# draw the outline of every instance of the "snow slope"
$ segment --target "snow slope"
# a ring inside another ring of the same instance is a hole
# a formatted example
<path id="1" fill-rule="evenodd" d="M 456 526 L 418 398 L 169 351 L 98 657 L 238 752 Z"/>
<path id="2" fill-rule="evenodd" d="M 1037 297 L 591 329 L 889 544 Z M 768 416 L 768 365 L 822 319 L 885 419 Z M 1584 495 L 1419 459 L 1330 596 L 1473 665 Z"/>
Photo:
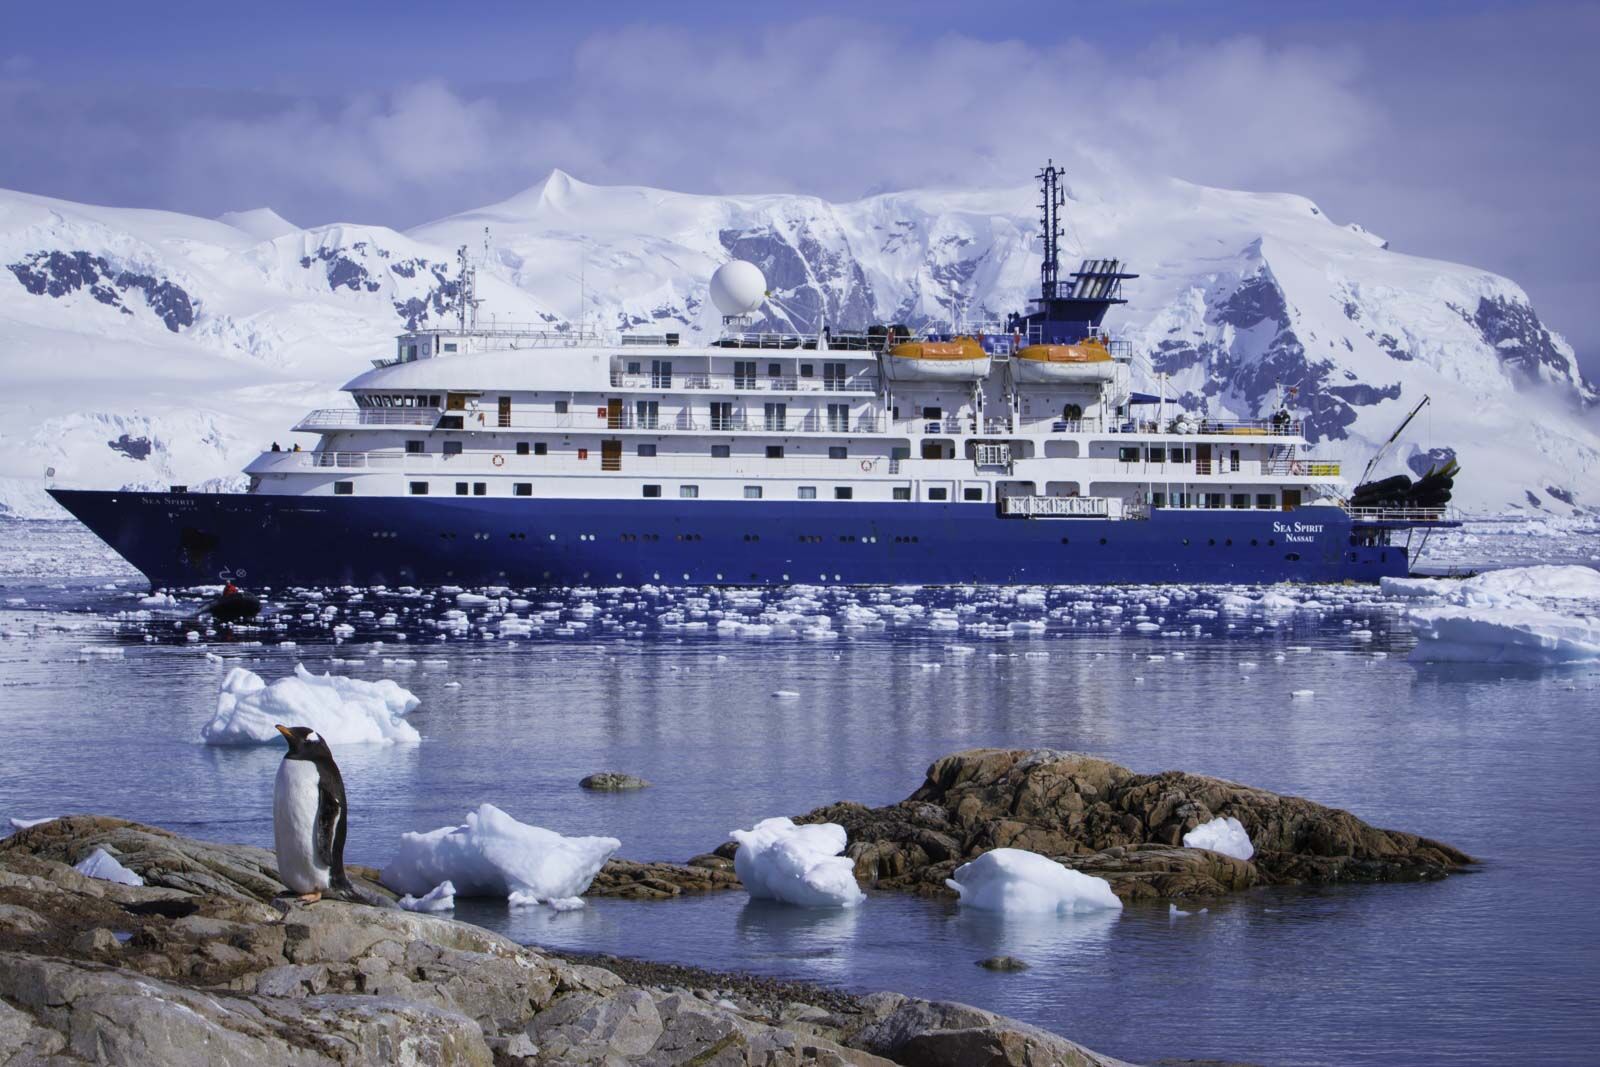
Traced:
<path id="1" fill-rule="evenodd" d="M 390 349 L 392 335 L 408 324 L 448 321 L 459 244 L 488 259 L 479 276 L 484 314 L 515 321 L 680 331 L 693 338 L 717 328 L 704 288 L 712 269 L 734 255 L 758 262 L 774 291 L 767 318 L 780 327 L 990 319 L 1021 307 L 1037 285 L 1039 254 L 1034 188 L 902 191 L 839 205 L 800 195 L 699 196 L 639 187 L 590 187 L 557 170 L 524 194 L 402 233 L 379 226 L 336 225 L 300 230 L 265 208 L 207 220 L 167 213 L 95 207 L 0 191 L 0 363 L 9 387 L 0 398 L 0 504 L 21 514 L 56 514 L 42 492 L 44 467 L 55 467 L 59 484 L 93 486 L 238 485 L 237 469 L 310 407 L 340 403 L 337 387 Z M 1485 513 L 1512 507 L 1557 514 L 1600 505 L 1600 425 L 1568 344 L 1540 322 L 1523 291 L 1509 280 L 1472 268 L 1402 255 L 1356 225 L 1339 226 L 1303 197 L 1230 191 L 1103 171 L 1072 176 L 1066 255 L 1119 255 L 1141 274 L 1108 324 L 1135 344 L 1137 385 L 1153 390 L 1164 373 L 1168 395 L 1216 414 L 1264 414 L 1277 384 L 1300 387 L 1297 401 L 1322 452 L 1344 460 L 1353 474 L 1424 392 L 1434 398 L 1383 470 L 1416 470 L 1453 453 L 1464 465 L 1457 501 Z"/>

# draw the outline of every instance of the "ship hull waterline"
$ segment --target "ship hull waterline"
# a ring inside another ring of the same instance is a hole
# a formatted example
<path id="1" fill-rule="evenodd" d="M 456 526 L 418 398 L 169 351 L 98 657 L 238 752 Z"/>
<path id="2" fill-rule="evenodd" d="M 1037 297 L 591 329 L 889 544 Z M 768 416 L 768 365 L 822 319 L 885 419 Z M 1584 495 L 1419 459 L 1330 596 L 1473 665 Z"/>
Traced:
<path id="1" fill-rule="evenodd" d="M 1070 584 L 1368 582 L 1408 573 L 1408 555 L 1400 545 L 1354 545 L 1349 517 L 1339 509 L 1204 511 L 1157 511 L 1147 520 L 1000 518 L 993 504 L 823 501 L 746 501 L 352 497 L 52 490 L 53 497 L 158 587 L 185 587 L 231 580 L 253 587 L 414 585 L 533 586 L 603 585 L 960 584 Z"/>

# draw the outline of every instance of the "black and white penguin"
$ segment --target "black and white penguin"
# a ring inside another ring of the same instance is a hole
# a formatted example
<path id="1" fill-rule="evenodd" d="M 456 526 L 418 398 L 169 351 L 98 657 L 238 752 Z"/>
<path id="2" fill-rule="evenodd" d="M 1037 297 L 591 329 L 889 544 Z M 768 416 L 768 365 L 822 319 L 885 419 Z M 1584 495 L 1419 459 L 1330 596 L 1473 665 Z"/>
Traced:
<path id="1" fill-rule="evenodd" d="M 305 901 L 316 901 L 329 889 L 355 895 L 343 866 L 347 827 L 347 807 L 342 777 L 326 741 L 310 728 L 279 725 L 275 726 L 289 744 L 277 774 L 274 795 L 274 833 L 280 880 Z"/>

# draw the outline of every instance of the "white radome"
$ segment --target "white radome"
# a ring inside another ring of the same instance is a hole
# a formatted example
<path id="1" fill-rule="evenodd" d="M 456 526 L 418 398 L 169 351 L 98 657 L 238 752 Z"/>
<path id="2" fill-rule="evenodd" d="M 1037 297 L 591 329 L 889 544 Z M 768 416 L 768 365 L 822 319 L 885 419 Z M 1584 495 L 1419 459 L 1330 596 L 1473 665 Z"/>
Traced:
<path id="1" fill-rule="evenodd" d="M 710 295 L 713 302 L 722 315 L 730 317 L 748 314 L 760 306 L 766 295 L 766 281 L 760 269 L 754 264 L 744 260 L 733 260 L 718 268 L 712 276 L 710 283 Z"/>

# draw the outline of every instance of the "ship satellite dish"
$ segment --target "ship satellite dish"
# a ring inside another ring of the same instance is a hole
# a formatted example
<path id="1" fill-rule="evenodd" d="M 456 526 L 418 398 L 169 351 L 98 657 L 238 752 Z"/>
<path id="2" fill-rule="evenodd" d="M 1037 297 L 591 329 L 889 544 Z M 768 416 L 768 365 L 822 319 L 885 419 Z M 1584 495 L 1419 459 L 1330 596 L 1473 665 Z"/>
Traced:
<path id="1" fill-rule="evenodd" d="M 747 315 L 760 306 L 766 296 L 766 283 L 763 274 L 755 264 L 742 260 L 733 260 L 718 268 L 712 276 L 710 283 L 710 295 L 713 303 L 724 317 L 731 318 Z"/>

